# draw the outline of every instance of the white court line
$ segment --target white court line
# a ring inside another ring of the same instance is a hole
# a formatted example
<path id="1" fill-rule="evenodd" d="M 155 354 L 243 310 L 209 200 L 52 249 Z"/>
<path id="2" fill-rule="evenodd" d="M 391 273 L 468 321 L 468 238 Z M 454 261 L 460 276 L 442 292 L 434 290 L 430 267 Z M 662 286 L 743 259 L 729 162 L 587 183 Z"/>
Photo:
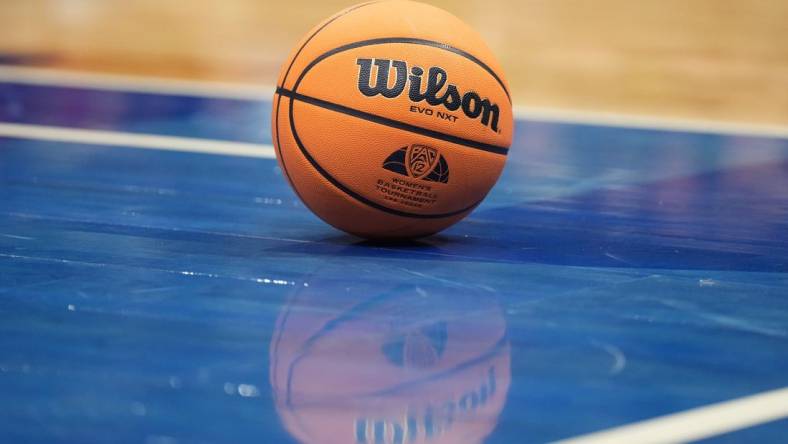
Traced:
<path id="1" fill-rule="evenodd" d="M 774 391 L 707 406 L 565 440 L 560 444 L 635 443 L 667 443 L 697 440 L 788 417 L 788 387 Z M 65 70 L 0 66 L 0 81 L 39 85 L 55 85 L 90 89 L 252 100 L 270 100 L 274 87 L 238 84 L 85 73 Z M 8 123 L 0 123 L 0 135 L 28 139 L 81 143 L 265 158 L 274 158 L 274 148 L 269 145 L 167 136 Z M 674 119 L 515 106 L 515 117 L 526 120 L 621 127 L 738 135 L 756 135 L 788 139 L 788 127 L 767 125 L 744 124 L 686 119 Z"/>
<path id="2" fill-rule="evenodd" d="M 124 75 L 104 74 L 45 68 L 34 68 L 0 65 L 0 82 L 12 82 L 36 85 L 51 85 L 101 90 L 136 92 L 248 100 L 270 100 L 275 89 L 273 85 L 261 85 L 203 81 Z M 516 119 L 536 121 L 593 125 L 702 133 L 712 133 L 728 135 L 750 135 L 781 138 L 788 138 L 788 126 L 739 123 L 708 120 L 668 118 L 599 112 L 591 112 L 563 109 L 515 106 L 514 111 Z"/>
<path id="3" fill-rule="evenodd" d="M 592 112 L 522 106 L 515 105 L 514 112 L 516 119 L 543 122 L 564 123 L 627 128 L 716 134 L 738 136 L 758 136 L 788 139 L 788 126 L 742 123 L 695 119 L 686 119 L 649 116 L 642 116 L 600 112 Z"/>
<path id="4" fill-rule="evenodd" d="M 101 90 L 148 93 L 248 100 L 270 100 L 275 90 L 275 86 L 202 81 L 139 76 L 94 73 L 66 70 L 42 68 L 32 68 L 0 65 L 0 82 L 10 82 L 33 85 L 56 86 Z"/>
<path id="5" fill-rule="evenodd" d="M 788 417 L 788 387 L 689 410 L 619 427 L 560 441 L 555 444 L 624 444 L 679 443 L 703 439 Z"/>
<path id="6" fill-rule="evenodd" d="M 138 148 L 227 155 L 275 159 L 274 149 L 272 145 L 234 142 L 229 141 L 168 136 L 70 128 L 37 125 L 5 123 L 0 122 L 0 136 L 39 140 L 129 147 Z"/>

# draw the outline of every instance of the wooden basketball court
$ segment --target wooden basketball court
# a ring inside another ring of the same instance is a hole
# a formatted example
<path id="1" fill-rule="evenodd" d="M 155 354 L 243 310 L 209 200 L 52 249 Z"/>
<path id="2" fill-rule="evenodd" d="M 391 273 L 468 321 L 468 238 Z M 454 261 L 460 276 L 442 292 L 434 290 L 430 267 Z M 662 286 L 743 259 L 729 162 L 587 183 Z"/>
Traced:
<path id="1" fill-rule="evenodd" d="M 487 444 L 572 443 L 783 443 L 788 433 L 788 3 L 784 1 L 435 1 L 480 31 L 504 65 L 515 103 L 512 146 L 484 145 L 506 159 L 503 174 L 481 204 L 464 219 L 439 234 L 405 242 L 371 242 L 338 231 L 316 217 L 290 187 L 277 161 L 271 125 L 276 76 L 292 47 L 310 27 L 350 2 L 215 0 L 184 2 L 153 0 L 10 0 L 0 2 L 0 443 L 132 443 Z M 473 171 L 443 167 L 435 149 L 421 175 L 406 161 L 409 147 L 378 150 L 388 172 L 433 185 Z M 279 85 L 283 103 L 322 107 L 320 111 L 363 115 Z M 366 110 L 364 132 L 394 128 L 393 120 Z M 436 140 L 448 134 L 398 122 L 396 129 Z M 332 123 L 311 134 L 318 145 L 349 124 Z M 345 146 L 337 142 L 326 150 L 329 158 Z M 463 146 L 482 145 L 466 136 Z"/>
<path id="2" fill-rule="evenodd" d="M 529 107 L 788 125 L 788 3 L 778 0 L 735 1 L 725 0 L 570 1 L 476 1 L 432 1 L 478 29 L 504 64 L 517 104 Z M 353 2 L 341 1 L 314 1 L 207 0 L 185 4 L 152 0 L 69 1 L 31 0 L 0 3 L 0 54 L 24 59 L 32 65 L 91 71 L 273 85 L 278 68 L 297 41 L 314 24 Z"/>

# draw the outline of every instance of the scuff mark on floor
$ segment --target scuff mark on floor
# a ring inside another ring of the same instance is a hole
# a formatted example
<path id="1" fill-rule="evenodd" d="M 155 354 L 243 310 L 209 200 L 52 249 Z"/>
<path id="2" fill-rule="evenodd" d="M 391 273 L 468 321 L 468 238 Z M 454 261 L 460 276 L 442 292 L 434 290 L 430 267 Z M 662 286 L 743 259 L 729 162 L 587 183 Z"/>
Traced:
<path id="1" fill-rule="evenodd" d="M 591 344 L 605 351 L 612 357 L 613 361 L 609 370 L 609 375 L 615 375 L 621 373 L 626 366 L 627 362 L 626 356 L 621 349 L 611 344 L 598 341 L 592 339 Z"/>

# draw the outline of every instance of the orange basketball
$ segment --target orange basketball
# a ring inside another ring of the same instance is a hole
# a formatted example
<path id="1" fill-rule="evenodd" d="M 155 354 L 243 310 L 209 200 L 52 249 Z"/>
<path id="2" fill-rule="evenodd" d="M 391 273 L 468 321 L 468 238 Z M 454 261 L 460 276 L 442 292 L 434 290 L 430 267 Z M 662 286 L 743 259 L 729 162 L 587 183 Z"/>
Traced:
<path id="1" fill-rule="evenodd" d="M 501 173 L 512 138 L 513 126 L 511 99 L 499 64 L 478 34 L 453 15 L 432 6 L 411 1 L 394 0 L 365 3 L 345 9 L 317 26 L 299 43 L 282 69 L 273 103 L 272 129 L 279 165 L 300 198 L 316 215 L 339 229 L 365 238 L 402 238 L 423 236 L 438 232 L 465 217 L 483 200 Z"/>

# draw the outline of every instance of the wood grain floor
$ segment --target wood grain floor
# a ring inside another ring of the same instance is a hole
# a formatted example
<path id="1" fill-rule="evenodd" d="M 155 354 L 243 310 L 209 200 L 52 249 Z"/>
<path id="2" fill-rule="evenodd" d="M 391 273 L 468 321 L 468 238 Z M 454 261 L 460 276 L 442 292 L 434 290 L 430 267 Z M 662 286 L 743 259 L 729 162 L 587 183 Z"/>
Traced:
<path id="1" fill-rule="evenodd" d="M 538 107 L 788 125 L 788 0 L 641 0 L 522 0 L 454 1 L 440 0 L 431 2 L 454 13 L 480 31 L 503 62 L 517 104 Z M 273 84 L 280 64 L 294 43 L 319 20 L 354 2 L 331 0 L 326 1 L 204 0 L 189 2 L 158 0 L 9 0 L 0 2 L 0 58 L 25 58 L 28 64 L 93 71 L 216 80 L 247 83 Z"/>

